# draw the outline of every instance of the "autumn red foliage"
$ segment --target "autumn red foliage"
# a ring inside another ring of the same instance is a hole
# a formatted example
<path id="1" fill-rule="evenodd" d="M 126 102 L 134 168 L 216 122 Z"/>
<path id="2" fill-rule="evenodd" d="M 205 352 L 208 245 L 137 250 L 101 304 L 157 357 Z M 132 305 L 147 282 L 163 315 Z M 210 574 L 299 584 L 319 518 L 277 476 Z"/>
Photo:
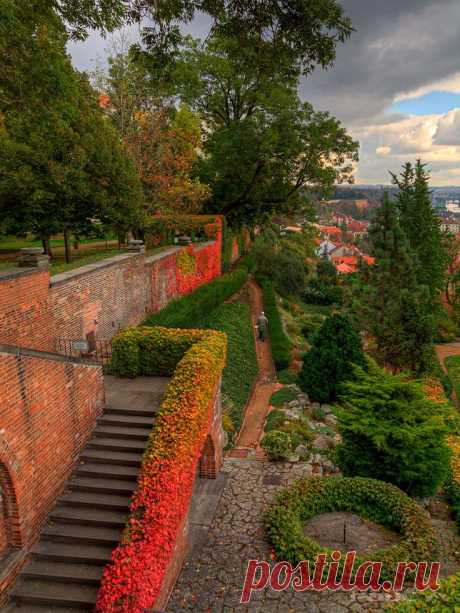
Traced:
<path id="1" fill-rule="evenodd" d="M 184 519 L 188 512 L 199 459 L 212 419 L 214 402 L 226 356 L 226 336 L 216 331 L 179 330 L 160 328 L 125 329 L 114 341 L 117 353 L 129 360 L 133 348 L 150 347 L 150 353 L 161 349 L 164 358 L 164 346 L 169 347 L 172 356 L 176 356 L 179 348 L 188 348 L 178 364 L 168 387 L 166 396 L 154 425 L 143 460 L 137 488 L 130 507 L 131 513 L 122 541 L 112 554 L 111 562 L 105 569 L 96 607 L 97 613 L 140 613 L 154 606 L 173 556 L 175 545 Z"/>

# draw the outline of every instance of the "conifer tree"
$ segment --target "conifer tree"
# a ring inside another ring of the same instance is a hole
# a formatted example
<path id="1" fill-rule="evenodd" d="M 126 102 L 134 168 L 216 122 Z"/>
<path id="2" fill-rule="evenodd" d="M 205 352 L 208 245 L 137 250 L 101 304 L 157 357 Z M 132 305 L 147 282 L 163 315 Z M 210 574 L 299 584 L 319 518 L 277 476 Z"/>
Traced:
<path id="1" fill-rule="evenodd" d="M 415 256 L 415 270 L 417 279 L 420 284 L 428 287 L 434 305 L 437 301 L 440 292 L 444 286 L 444 280 L 447 257 L 439 221 L 432 207 L 429 186 L 429 175 L 419 159 L 413 167 L 411 163 L 406 163 L 400 176 L 393 175 L 393 181 L 400 191 L 397 197 L 397 202 L 400 224 L 407 238 L 409 245 Z"/>
<path id="2" fill-rule="evenodd" d="M 422 373 L 428 366 L 432 351 L 431 345 L 433 336 L 434 324 L 429 288 L 419 285 L 416 275 L 416 267 L 407 241 L 399 223 L 395 205 L 386 194 L 369 231 L 371 251 L 376 260 L 375 264 L 366 268 L 360 287 L 358 299 L 360 304 L 360 325 L 375 339 L 379 356 L 384 363 L 399 369 L 409 369 L 415 373 Z"/>
<path id="3" fill-rule="evenodd" d="M 340 398 L 343 409 L 338 412 L 339 426 L 342 442 L 336 452 L 336 461 L 345 475 L 380 479 L 394 484 L 413 496 L 432 496 L 444 480 L 449 469 L 449 450 L 445 442 L 446 431 L 443 406 L 427 399 L 420 383 L 410 381 L 403 375 L 391 375 L 370 359 L 366 369 L 355 368 L 355 377 L 344 385 L 344 393 Z"/>
<path id="4" fill-rule="evenodd" d="M 336 400 L 340 385 L 352 375 L 353 365 L 364 365 L 365 361 L 361 340 L 346 317 L 337 314 L 328 318 L 317 333 L 312 347 L 305 357 L 302 370 L 299 376 L 299 383 L 302 390 L 306 392 L 312 400 L 325 403 Z"/>

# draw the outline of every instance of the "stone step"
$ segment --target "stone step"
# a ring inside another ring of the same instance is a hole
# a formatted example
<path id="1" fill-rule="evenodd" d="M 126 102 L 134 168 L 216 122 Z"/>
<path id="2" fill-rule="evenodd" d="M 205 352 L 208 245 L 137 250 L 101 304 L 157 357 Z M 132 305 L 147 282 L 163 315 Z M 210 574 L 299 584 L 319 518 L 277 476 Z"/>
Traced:
<path id="1" fill-rule="evenodd" d="M 65 583 L 59 582 L 19 578 L 12 593 L 12 597 L 17 601 L 25 603 L 54 605 L 63 606 L 77 606 L 89 610 L 93 610 L 97 595 L 98 590 L 97 586 L 87 585 L 69 582 Z"/>
<path id="2" fill-rule="evenodd" d="M 123 479 L 133 482 L 137 482 L 138 472 L 139 472 L 138 467 L 132 466 L 126 466 L 113 464 L 93 463 L 89 462 L 87 463 L 83 462 L 77 467 L 76 474 L 79 476 L 91 476 L 95 477 Z"/>
<path id="3" fill-rule="evenodd" d="M 5 609 L 5 613 L 84 613 L 88 611 L 88 609 L 79 607 L 72 607 L 50 606 L 46 604 L 41 604 L 21 603 L 12 603 Z"/>
<path id="4" fill-rule="evenodd" d="M 74 491 L 84 491 L 131 495 L 135 487 L 134 482 L 118 479 L 93 477 L 87 476 L 78 476 L 71 479 L 68 483 L 68 488 Z"/>
<path id="5" fill-rule="evenodd" d="M 103 414 L 98 420 L 98 424 L 107 425 L 133 427 L 146 427 L 151 428 L 154 421 L 154 416 L 140 416 L 120 414 L 107 410 Z"/>
<path id="6" fill-rule="evenodd" d="M 93 436 L 100 437 L 120 439 L 133 439 L 140 440 L 145 442 L 151 433 L 151 428 L 128 427 L 122 426 L 115 426 L 99 424 L 93 432 Z"/>
<path id="7" fill-rule="evenodd" d="M 59 503 L 62 505 L 67 505 L 83 507 L 88 507 L 96 509 L 121 510 L 127 510 L 129 506 L 131 498 L 131 495 L 120 495 L 96 492 L 80 491 L 69 491 L 59 498 Z"/>
<path id="8" fill-rule="evenodd" d="M 123 407 L 124 408 L 113 407 L 108 407 L 106 410 L 107 413 L 120 415 L 142 417 L 148 417 L 153 419 L 154 415 L 158 412 L 160 404 L 158 407 L 152 406 L 144 408 L 129 408 Z"/>
<path id="9" fill-rule="evenodd" d="M 84 460 L 99 463 L 109 463 L 128 466 L 140 466 L 142 457 L 142 453 L 135 453 L 127 451 L 121 451 L 109 450 L 94 448 L 85 448 L 82 453 L 81 456 Z"/>
<path id="10" fill-rule="evenodd" d="M 113 548 L 113 546 L 88 544 L 79 544 L 77 548 L 73 542 L 72 544 L 60 542 L 55 542 L 42 540 L 32 549 L 33 558 L 43 560 L 51 560 L 59 562 L 75 562 L 98 565 L 105 565 L 110 558 Z"/>
<path id="11" fill-rule="evenodd" d="M 70 523 L 75 522 L 98 526 L 111 527 L 121 529 L 126 525 L 128 515 L 125 511 L 101 509 L 67 505 L 57 505 L 50 514 L 52 520 L 62 523 Z"/>
<path id="12" fill-rule="evenodd" d="M 140 441 L 133 439 L 118 439 L 106 437 L 102 437 L 98 438 L 93 438 L 88 441 L 86 449 L 94 448 L 102 450 L 115 451 L 143 452 L 146 446 L 146 441 Z"/>
<path id="13" fill-rule="evenodd" d="M 97 565 L 67 562 L 39 559 L 34 559 L 26 566 L 21 573 L 21 577 L 58 581 L 65 582 L 69 581 L 77 583 L 85 583 L 93 585 L 99 585 L 104 568 L 102 565 Z"/>
<path id="14" fill-rule="evenodd" d="M 59 523 L 55 522 L 47 525 L 42 532 L 41 539 L 50 541 L 78 544 L 88 544 L 105 545 L 111 547 L 115 547 L 119 543 L 121 535 L 121 531 L 117 529 L 105 527 L 85 525 L 84 523 L 78 524 Z"/>

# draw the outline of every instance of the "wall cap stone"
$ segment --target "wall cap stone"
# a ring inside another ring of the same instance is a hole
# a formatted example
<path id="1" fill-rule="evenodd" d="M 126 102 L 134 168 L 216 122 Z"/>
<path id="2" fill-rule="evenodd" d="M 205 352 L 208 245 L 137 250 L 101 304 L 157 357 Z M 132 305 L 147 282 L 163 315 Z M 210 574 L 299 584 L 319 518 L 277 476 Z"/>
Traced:
<path id="1" fill-rule="evenodd" d="M 5 353 L 19 357 L 21 356 L 28 357 L 32 357 L 42 359 L 68 363 L 80 364 L 100 369 L 102 368 L 101 364 L 88 358 L 69 356 L 61 354 L 14 346 L 8 345 L 0 344 L 0 353 Z"/>

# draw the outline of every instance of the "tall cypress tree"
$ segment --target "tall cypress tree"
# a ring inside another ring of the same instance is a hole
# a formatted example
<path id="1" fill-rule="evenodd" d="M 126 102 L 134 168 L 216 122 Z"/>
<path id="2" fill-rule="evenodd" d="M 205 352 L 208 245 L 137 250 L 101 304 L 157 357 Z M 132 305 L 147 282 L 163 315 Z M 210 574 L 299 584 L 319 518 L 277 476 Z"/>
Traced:
<path id="1" fill-rule="evenodd" d="M 415 264 L 404 233 L 400 226 L 396 207 L 386 194 L 369 231 L 372 255 L 377 259 L 373 266 L 367 267 L 359 293 L 361 326 L 375 338 L 378 354 L 383 362 L 398 369 L 409 369 L 418 374 L 424 371 L 431 355 L 431 346 L 434 327 L 429 289 L 425 286 L 420 286 L 417 280 Z"/>
<path id="2" fill-rule="evenodd" d="M 439 294 L 444 286 L 444 280 L 447 257 L 439 221 L 432 207 L 429 186 L 429 175 L 419 159 L 413 167 L 411 163 L 406 163 L 400 176 L 393 175 L 393 181 L 400 189 L 397 200 L 400 224 L 408 240 L 409 246 L 415 255 L 416 275 L 419 284 L 428 286 L 433 303 L 437 303 Z"/>

